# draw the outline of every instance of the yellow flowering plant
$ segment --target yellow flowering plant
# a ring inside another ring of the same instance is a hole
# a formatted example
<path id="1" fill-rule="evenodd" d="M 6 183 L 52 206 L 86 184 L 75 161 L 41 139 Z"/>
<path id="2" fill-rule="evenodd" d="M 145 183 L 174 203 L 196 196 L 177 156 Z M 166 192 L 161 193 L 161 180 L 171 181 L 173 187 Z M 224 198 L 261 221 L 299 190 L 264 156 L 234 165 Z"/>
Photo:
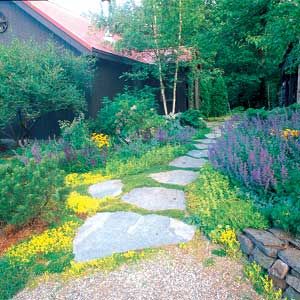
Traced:
<path id="1" fill-rule="evenodd" d="M 100 201 L 89 196 L 83 195 L 82 195 L 76 192 L 71 192 L 67 200 L 67 207 L 73 211 L 78 214 L 83 214 L 92 215 L 96 213 L 100 206 Z"/>
<path id="2" fill-rule="evenodd" d="M 91 139 L 96 145 L 99 149 L 102 149 L 104 147 L 109 147 L 110 145 L 110 143 L 109 136 L 101 133 L 93 133 L 91 137 Z"/>
<path id="3" fill-rule="evenodd" d="M 266 274 L 264 273 L 262 269 L 257 263 L 253 262 L 254 263 L 248 264 L 246 265 L 244 269 L 244 273 L 254 286 L 254 287 L 257 291 L 259 293 L 264 295 L 264 299 L 269 300 L 281 300 L 282 298 L 282 290 L 275 290 L 274 287 L 272 279 Z"/>
<path id="4" fill-rule="evenodd" d="M 36 255 L 42 255 L 51 253 L 56 252 L 66 252 L 72 250 L 72 242 L 76 232 L 76 230 L 81 223 L 73 221 L 68 221 L 59 227 L 52 229 L 47 230 L 40 234 L 33 237 L 27 241 L 23 242 L 20 244 L 12 247 L 6 252 L 6 256 L 9 258 L 12 263 L 26 263 L 30 261 L 30 259 Z"/>
<path id="5" fill-rule="evenodd" d="M 232 257 L 236 257 L 239 256 L 240 250 L 239 252 L 240 247 L 239 243 L 237 239 L 236 232 L 228 226 L 223 226 L 219 225 L 215 230 L 211 231 L 209 235 L 212 241 L 217 244 L 221 244 L 224 248 L 226 254 Z"/>
<path id="6" fill-rule="evenodd" d="M 286 129 L 282 131 L 282 137 L 286 139 L 293 138 L 299 138 L 300 136 L 300 130 L 288 129 Z"/>
<path id="7" fill-rule="evenodd" d="M 65 178 L 65 182 L 67 186 L 75 187 L 77 186 L 84 185 L 88 185 L 97 183 L 110 179 L 110 176 L 105 176 L 100 173 L 95 173 L 90 172 L 81 174 L 77 173 L 72 173 L 68 174 Z"/>

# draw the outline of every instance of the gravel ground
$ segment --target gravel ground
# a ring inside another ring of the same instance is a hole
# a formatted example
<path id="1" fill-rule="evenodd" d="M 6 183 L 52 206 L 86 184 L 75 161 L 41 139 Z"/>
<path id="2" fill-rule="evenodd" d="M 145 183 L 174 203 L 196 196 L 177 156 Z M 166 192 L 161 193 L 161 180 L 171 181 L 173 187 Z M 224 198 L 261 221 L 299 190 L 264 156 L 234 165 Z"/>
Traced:
<path id="1" fill-rule="evenodd" d="M 185 249 L 177 247 L 169 247 L 149 260 L 140 261 L 136 264 L 124 265 L 117 270 L 107 274 L 99 272 L 88 276 L 71 280 L 67 282 L 52 281 L 41 284 L 33 290 L 26 289 L 17 295 L 14 300 L 47 300 L 53 299 L 58 300 L 62 299 L 75 300 L 153 300 L 190 300 L 194 299 L 213 300 L 251 300 L 261 299 L 253 290 L 251 286 L 242 276 L 242 265 L 235 261 L 225 258 L 217 257 L 213 256 L 214 265 L 208 266 L 207 258 L 211 257 L 212 246 L 203 238 L 199 239 Z"/>

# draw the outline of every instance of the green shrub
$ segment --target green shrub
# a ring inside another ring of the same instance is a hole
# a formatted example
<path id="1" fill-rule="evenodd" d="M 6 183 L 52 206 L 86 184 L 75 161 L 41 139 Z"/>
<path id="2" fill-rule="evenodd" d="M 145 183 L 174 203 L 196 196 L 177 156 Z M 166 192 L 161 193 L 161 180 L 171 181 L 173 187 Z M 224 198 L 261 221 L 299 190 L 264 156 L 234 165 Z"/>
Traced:
<path id="1" fill-rule="evenodd" d="M 16 131 L 11 133 L 15 139 L 22 138 L 26 135 L 30 134 L 30 130 L 34 123 L 43 115 L 51 111 L 69 110 L 75 112 L 86 110 L 86 103 L 85 94 L 91 82 L 91 78 L 90 61 L 82 56 L 75 56 L 71 52 L 60 49 L 54 44 L 50 43 L 40 45 L 33 42 L 27 42 L 15 41 L 8 45 L 0 44 L 0 112 L 0 130 L 5 128 L 9 124 L 18 121 L 21 129 L 20 135 L 15 135 Z"/>
<path id="2" fill-rule="evenodd" d="M 224 80 L 221 76 L 217 76 L 214 80 L 212 85 L 213 87 L 211 94 L 211 95 L 210 116 L 215 117 L 217 117 L 222 116 L 228 114 L 229 110 L 229 104 L 228 99 L 227 88 Z"/>
<path id="3" fill-rule="evenodd" d="M 201 128 L 206 128 L 206 123 L 203 121 L 201 112 L 198 110 L 190 109 L 180 114 L 180 117 L 179 117 L 181 125 L 186 126 L 190 126 L 198 129 Z"/>
<path id="4" fill-rule="evenodd" d="M 240 231 L 247 227 L 258 228 L 265 228 L 268 224 L 267 220 L 259 213 L 248 199 L 241 199 L 234 187 L 231 184 L 228 178 L 215 170 L 210 166 L 205 166 L 201 171 L 198 179 L 188 187 L 187 195 L 188 203 L 188 208 L 190 213 L 204 231 L 207 234 L 221 226 L 228 226 L 233 229 Z"/>
<path id="5" fill-rule="evenodd" d="M 149 88 L 144 88 L 146 89 L 131 91 L 126 91 L 121 94 L 118 94 L 113 100 L 107 99 L 104 100 L 104 107 L 99 111 L 98 116 L 92 127 L 94 131 L 100 131 L 112 136 L 118 135 L 119 136 L 125 138 L 133 134 L 141 135 L 152 128 L 163 122 L 163 118 L 157 114 L 154 95 Z"/>
<path id="6" fill-rule="evenodd" d="M 79 115 L 81 116 L 74 118 L 73 122 L 65 121 L 60 121 L 61 136 L 64 142 L 68 143 L 74 149 L 78 150 L 83 148 L 83 147 L 91 145 L 91 141 L 89 132 L 88 127 L 84 120 L 84 115 Z"/>
<path id="7" fill-rule="evenodd" d="M 56 163 L 48 160 L 37 163 L 31 160 L 25 165 L 20 163 L 12 165 L 8 164 L 0 167 L 0 223 L 5 225 L 8 224 L 19 226 L 26 224 L 37 218 L 41 218 L 47 221 L 57 216 L 57 210 L 63 203 L 65 189 L 64 186 L 64 172 L 59 170 Z"/>

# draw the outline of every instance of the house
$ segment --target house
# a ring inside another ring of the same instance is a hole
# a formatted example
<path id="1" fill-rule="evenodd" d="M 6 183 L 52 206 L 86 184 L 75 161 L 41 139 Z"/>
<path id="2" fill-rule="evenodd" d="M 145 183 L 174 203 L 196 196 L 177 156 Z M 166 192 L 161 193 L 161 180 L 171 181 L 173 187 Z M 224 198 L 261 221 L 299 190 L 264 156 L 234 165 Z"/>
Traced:
<path id="1" fill-rule="evenodd" d="M 290 44 L 286 52 L 283 61 L 284 62 L 280 65 L 281 69 L 281 83 L 279 99 L 279 104 L 282 106 L 286 106 L 290 105 L 294 103 L 300 103 L 300 63 L 298 66 L 293 55 L 289 55 L 292 53 L 294 46 L 293 44 Z M 298 64 L 300 61 L 298 58 Z"/>
<path id="2" fill-rule="evenodd" d="M 154 61 L 150 53 L 135 53 L 117 52 L 114 48 L 114 44 L 118 37 L 108 35 L 105 31 L 94 27 L 89 20 L 79 16 L 74 15 L 67 10 L 49 1 L 0 1 L 0 43 L 8 43 L 14 39 L 27 40 L 33 40 L 39 43 L 44 43 L 50 40 L 54 41 L 58 46 L 63 47 L 71 51 L 76 55 L 93 55 L 96 59 L 96 67 L 91 91 L 87 100 L 89 115 L 94 117 L 101 106 L 101 98 L 106 97 L 112 98 L 118 93 L 129 83 L 119 77 L 125 72 L 129 72 L 134 63 L 152 64 Z M 58 130 L 57 124 L 53 125 L 52 122 L 41 120 L 33 134 L 36 137 L 41 137 L 53 134 Z M 182 111 L 186 110 L 188 106 L 187 91 L 186 83 L 182 80 L 178 88 L 178 111 Z M 152 80 L 143 84 L 158 86 L 156 81 Z M 141 82 L 131 82 L 131 85 L 141 85 Z M 158 97 L 159 105 L 162 112 L 162 107 L 158 92 Z M 61 115 L 53 117 L 61 119 Z"/>

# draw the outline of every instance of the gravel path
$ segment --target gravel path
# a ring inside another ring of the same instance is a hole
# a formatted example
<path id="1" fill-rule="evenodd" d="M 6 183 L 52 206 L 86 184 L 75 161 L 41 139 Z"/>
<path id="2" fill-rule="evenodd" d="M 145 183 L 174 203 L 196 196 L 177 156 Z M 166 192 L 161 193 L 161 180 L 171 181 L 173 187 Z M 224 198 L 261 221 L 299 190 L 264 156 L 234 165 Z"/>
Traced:
<path id="1" fill-rule="evenodd" d="M 32 290 L 26 289 L 14 298 L 16 300 L 44 300 L 48 299 L 89 300 L 171 300 L 190 300 L 194 299 L 213 300 L 251 300 L 261 299 L 253 290 L 249 284 L 243 278 L 241 268 L 241 264 L 227 258 L 213 256 L 214 265 L 209 267 L 204 264 L 211 255 L 212 246 L 203 238 L 198 238 L 186 249 L 181 249 L 175 246 L 166 248 L 163 252 L 148 260 L 141 261 L 136 264 L 124 265 L 119 269 L 107 274 L 99 272 L 91 275 L 66 282 L 52 281 L 40 284 L 38 287 Z"/>

